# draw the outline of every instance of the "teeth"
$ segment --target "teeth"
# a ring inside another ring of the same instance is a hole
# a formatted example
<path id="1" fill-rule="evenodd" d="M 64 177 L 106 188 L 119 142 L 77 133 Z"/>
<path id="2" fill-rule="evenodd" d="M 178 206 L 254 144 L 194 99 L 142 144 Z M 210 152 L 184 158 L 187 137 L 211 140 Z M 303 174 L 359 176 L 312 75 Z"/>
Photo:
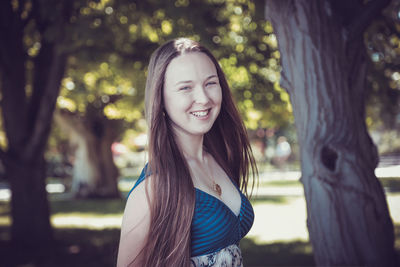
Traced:
<path id="1" fill-rule="evenodd" d="M 209 110 L 204 111 L 193 112 L 191 113 L 197 117 L 199 117 L 206 116 L 209 112 Z"/>

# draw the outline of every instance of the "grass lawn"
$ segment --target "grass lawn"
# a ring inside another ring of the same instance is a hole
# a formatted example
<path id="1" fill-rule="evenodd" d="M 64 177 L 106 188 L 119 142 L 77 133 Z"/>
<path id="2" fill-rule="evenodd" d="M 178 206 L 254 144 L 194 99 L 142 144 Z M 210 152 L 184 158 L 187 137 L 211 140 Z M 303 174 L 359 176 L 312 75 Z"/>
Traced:
<path id="1" fill-rule="evenodd" d="M 62 200 L 53 194 L 51 198 L 52 220 L 56 242 L 52 247 L 35 255 L 13 249 L 9 243 L 9 202 L 0 201 L 0 266 L 47 267 L 88 267 L 115 266 L 119 239 L 119 226 L 125 203 L 125 200 Z M 281 242 L 268 245 L 256 243 L 252 238 L 245 238 L 241 243 L 245 266 L 270 266 L 274 265 L 289 266 L 309 266 L 314 265 L 311 249 L 311 245 L 307 242 Z M 262 203 L 285 203 L 283 198 L 258 200 Z M 108 219 L 113 218 L 117 220 L 110 223 Z"/>
<path id="2" fill-rule="evenodd" d="M 125 199 L 113 200 L 73 200 L 66 198 L 64 194 L 51 194 L 50 199 L 52 214 L 51 218 L 54 228 L 55 244 L 49 248 L 35 255 L 29 255 L 29 252 L 17 251 L 10 245 L 9 227 L 10 223 L 9 214 L 9 202 L 0 200 L 0 267 L 10 267 L 14 266 L 27 267 L 92 267 L 102 267 L 115 266 L 119 239 L 119 227 L 125 204 Z M 268 242 L 254 238 L 258 235 L 272 236 L 274 230 L 263 225 L 259 226 L 256 221 L 253 227 L 255 231 L 253 235 L 240 241 L 244 260 L 244 266 L 248 267 L 265 266 L 314 266 L 311 244 L 305 239 L 299 239 L 295 236 L 290 240 L 280 240 L 275 239 Z M 287 216 L 293 216 L 291 209 L 299 209 L 293 203 L 299 203 L 300 197 L 271 196 L 259 198 L 252 200 L 256 213 L 256 219 L 261 217 L 262 221 L 268 220 L 257 214 L 263 213 L 267 216 L 274 215 L 286 221 L 290 221 Z M 298 181 L 271 181 L 259 186 L 286 188 L 301 186 Z M 400 179 L 389 179 L 382 181 L 384 187 L 390 187 L 390 192 L 400 192 Z M 395 226 L 396 234 L 396 249 L 400 251 L 400 224 Z M 275 214 L 275 210 L 281 210 L 285 214 Z M 265 206 L 273 209 L 264 211 Z M 298 224 L 294 219 L 291 224 Z M 127 184 L 133 184 L 127 180 Z M 123 194 L 127 193 L 125 188 Z"/>

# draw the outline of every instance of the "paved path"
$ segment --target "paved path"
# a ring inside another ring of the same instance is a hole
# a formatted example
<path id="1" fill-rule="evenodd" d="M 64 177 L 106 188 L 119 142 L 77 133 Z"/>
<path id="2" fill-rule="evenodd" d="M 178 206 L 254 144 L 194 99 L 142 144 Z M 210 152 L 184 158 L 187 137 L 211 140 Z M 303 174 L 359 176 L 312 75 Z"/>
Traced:
<path id="1" fill-rule="evenodd" d="M 301 172 L 299 171 L 267 171 L 269 172 L 264 172 L 259 174 L 259 177 L 261 181 L 277 180 L 299 180 L 301 176 Z M 388 165 L 379 166 L 379 167 L 375 169 L 375 174 L 378 178 L 399 177 L 400 179 L 400 161 L 398 165 L 394 165 L 386 166 Z"/>

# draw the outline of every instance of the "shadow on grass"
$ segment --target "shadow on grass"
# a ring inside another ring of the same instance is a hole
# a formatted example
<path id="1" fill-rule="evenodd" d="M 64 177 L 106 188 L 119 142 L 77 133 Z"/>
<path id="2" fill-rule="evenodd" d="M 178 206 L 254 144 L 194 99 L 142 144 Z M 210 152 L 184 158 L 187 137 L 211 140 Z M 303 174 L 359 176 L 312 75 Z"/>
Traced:
<path id="1" fill-rule="evenodd" d="M 384 187 L 386 192 L 390 192 L 392 193 L 396 192 L 400 192 L 400 179 L 397 177 L 391 177 L 389 178 L 379 179 L 379 182 L 380 180 L 382 186 Z"/>
<path id="2" fill-rule="evenodd" d="M 244 238 L 240 244 L 243 255 L 244 262 L 244 266 L 249 267 L 274 266 L 315 266 L 313 257 L 311 244 L 308 242 L 303 242 L 299 241 L 286 243 L 260 244 L 262 245 L 256 244 L 252 239 Z"/>
<path id="3" fill-rule="evenodd" d="M 112 229 L 98 230 L 55 228 L 54 233 L 56 241 L 53 245 L 34 254 L 30 251 L 25 251 L 18 250 L 12 247 L 9 241 L 9 228 L 4 226 L 0 228 L 0 265 L 10 267 L 18 266 L 52 267 L 110 267 L 115 266 L 116 263 L 120 229 Z M 300 242 L 300 241 L 285 243 L 261 244 L 257 244 L 251 239 L 246 238 L 242 240 L 240 245 L 242 250 L 244 261 L 244 266 L 249 267 L 274 266 L 315 266 L 312 254 L 311 244 L 307 242 Z M 400 230 L 400 226 L 396 224 L 396 237 L 399 241 Z"/>
<path id="4" fill-rule="evenodd" d="M 8 201 L 0 201 L 0 216 L 7 216 L 9 215 L 11 211 L 10 209 L 10 205 Z"/>
<path id="5" fill-rule="evenodd" d="M 16 266 L 24 264 L 24 266 L 49 267 L 102 267 L 115 266 L 117 257 L 118 246 L 120 229 L 95 230 L 81 229 L 55 229 L 55 235 L 56 241 L 54 245 L 33 255 L 31 253 L 13 249 L 8 241 L 9 237 L 7 227 L 0 227 L 0 254 L 1 262 L 7 266 Z M 302 242 L 276 244 L 268 245 L 259 245 L 248 239 L 243 239 L 241 243 L 244 260 L 244 266 L 248 267 L 263 266 L 307 266 L 314 264 L 310 248 L 310 244 Z"/>
<path id="6" fill-rule="evenodd" d="M 24 251 L 20 249 L 15 249 L 8 240 L 1 238 L 9 235 L 3 232 L 8 232 L 7 227 L 0 227 L 0 251 L 1 266 L 11 266 L 60 267 L 102 267 L 115 266 L 117 257 L 118 245 L 120 232 L 119 229 L 94 230 L 82 229 L 55 229 L 54 234 L 56 241 L 50 246 L 37 251 L 33 255 L 32 251 Z"/>

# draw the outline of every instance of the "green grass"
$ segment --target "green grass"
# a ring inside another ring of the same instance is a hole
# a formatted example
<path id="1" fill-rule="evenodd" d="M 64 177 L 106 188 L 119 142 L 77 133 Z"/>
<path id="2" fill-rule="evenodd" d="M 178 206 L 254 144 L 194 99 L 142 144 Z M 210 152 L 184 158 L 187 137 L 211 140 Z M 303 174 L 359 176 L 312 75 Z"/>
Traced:
<path id="1" fill-rule="evenodd" d="M 77 200 L 54 200 L 50 201 L 51 210 L 53 215 L 77 212 L 82 213 L 101 215 L 118 215 L 123 213 L 125 205 L 125 199 L 114 199 L 110 200 L 104 199 L 95 200 L 91 199 L 86 200 L 82 199 Z"/>
<path id="2" fill-rule="evenodd" d="M 58 267 L 102 267 L 115 266 L 117 255 L 119 236 L 119 229 L 108 229 L 99 231 L 84 229 L 55 229 L 55 235 L 57 242 L 51 247 L 35 255 L 31 255 L 14 250 L 9 243 L 4 241 L 1 237 L 8 232 L 8 227 L 0 227 L 0 257 L 2 266 L 15 266 Z M 315 266 L 313 258 L 311 243 L 297 241 L 286 243 L 258 244 L 250 239 L 246 238 L 241 241 L 240 245 L 242 250 L 244 262 L 244 266 L 249 267 L 272 266 Z M 400 237 L 400 225 L 396 225 L 396 237 L 398 241 Z"/>
<path id="3" fill-rule="evenodd" d="M 119 229 L 111 229 L 99 231 L 83 229 L 55 229 L 55 235 L 57 242 L 51 247 L 35 255 L 31 255 L 14 250 L 7 242 L 0 240 L 0 254 L 1 262 L 7 266 L 15 266 L 25 264 L 22 266 L 51 267 L 102 267 L 115 266 L 117 256 L 119 236 Z M 277 243 L 269 245 L 259 245 L 247 238 L 242 240 L 240 245 L 242 250 L 244 261 L 244 266 L 248 267 L 265 266 L 310 266 L 314 265 L 310 244 L 305 242 Z M 5 227 L 0 227 L 0 236 L 9 229 Z"/>
<path id="4" fill-rule="evenodd" d="M 52 246 L 34 255 L 30 253 L 17 250 L 10 245 L 9 223 L 5 222 L 9 219 L 10 211 L 9 202 L 0 201 L 0 266 L 13 267 L 13 266 L 26 267 L 99 267 L 115 266 L 117 254 L 120 230 L 118 228 L 92 229 L 82 226 L 75 226 L 69 227 L 59 226 L 54 228 L 54 234 L 56 241 Z M 260 244 L 249 238 L 244 238 L 241 243 L 245 267 L 269 266 L 315 266 L 310 243 L 295 241 L 286 243 Z M 52 215 L 61 217 L 73 215 L 79 217 L 90 225 L 92 222 L 107 216 L 112 216 L 116 218 L 122 216 L 125 204 L 125 198 L 114 200 L 105 199 L 99 200 L 77 200 L 63 199 L 61 194 L 51 194 L 50 201 Z M 253 204 L 265 203 L 278 204 L 288 204 L 290 197 L 278 196 L 269 196 L 251 200 Z M 283 181 L 266 181 L 262 186 L 290 187 L 302 185 L 297 181 Z M 380 180 L 383 186 L 395 190 L 400 190 L 400 178 L 386 178 Z M 400 251 L 400 225 L 395 225 L 396 249 Z"/>
<path id="5" fill-rule="evenodd" d="M 115 266 L 117 254 L 120 230 L 118 228 L 97 230 L 84 228 L 70 227 L 65 228 L 59 226 L 54 228 L 54 234 L 56 241 L 52 246 L 33 255 L 29 252 L 24 252 L 13 248 L 9 242 L 10 236 L 9 225 L 0 224 L 0 255 L 1 263 L 6 266 L 65 267 L 69 266 L 80 267 L 98 267 Z M 250 239 L 246 238 L 241 243 L 242 250 L 245 260 L 245 267 L 258 266 L 267 266 L 278 265 L 278 263 L 294 265 L 302 263 L 313 265 L 312 255 L 308 243 L 294 242 L 296 243 L 281 243 L 269 245 L 261 244 L 256 243 Z M 63 216 L 76 215 L 87 221 L 92 220 L 96 220 L 95 217 L 103 215 L 109 215 L 122 216 L 125 203 L 125 199 L 115 200 L 72 200 L 62 199 L 53 194 L 50 203 L 53 216 Z M 9 202 L 2 201 L 0 204 L 0 219 L 9 216 Z M 276 197 L 256 201 L 266 201 L 274 203 L 281 203 L 286 201 L 284 197 Z"/>
<path id="6" fill-rule="evenodd" d="M 3 217 L 7 216 L 9 215 L 11 211 L 10 212 L 10 207 L 9 202 L 5 201 L 0 201 L 0 216 Z"/>
<path id="7" fill-rule="evenodd" d="M 297 180 L 273 180 L 271 181 L 264 181 L 260 182 L 259 187 L 277 186 L 283 186 L 281 187 L 292 186 L 302 186 L 302 184 Z"/>
<path id="8" fill-rule="evenodd" d="M 387 178 L 383 178 L 378 180 L 382 183 L 381 184 L 385 189 L 386 190 L 390 192 L 400 192 L 400 178 L 398 177 L 391 177 Z"/>
<path id="9" fill-rule="evenodd" d="M 250 203 L 251 201 L 252 205 L 259 204 L 265 204 L 269 203 L 274 204 L 287 204 L 289 199 L 289 197 L 279 196 L 258 196 L 250 199 Z"/>
<path id="10" fill-rule="evenodd" d="M 313 257 L 311 244 L 308 242 L 302 242 L 298 241 L 287 243 L 279 243 L 258 245 L 252 239 L 245 238 L 240 243 L 241 248 L 243 255 L 244 266 L 248 267 L 269 266 L 315 266 Z"/>
<path id="11" fill-rule="evenodd" d="M 56 242 L 51 246 L 37 252 L 33 255 L 27 251 L 23 251 L 13 248 L 9 242 L 0 239 L 0 252 L 1 266 L 52 267 L 98 267 L 115 266 L 117 257 L 119 237 L 119 229 L 108 229 L 99 231 L 84 229 L 62 229 L 56 228 L 54 232 Z M 5 235 L 3 233 L 8 231 L 7 227 L 0 227 L 0 237 Z"/>

